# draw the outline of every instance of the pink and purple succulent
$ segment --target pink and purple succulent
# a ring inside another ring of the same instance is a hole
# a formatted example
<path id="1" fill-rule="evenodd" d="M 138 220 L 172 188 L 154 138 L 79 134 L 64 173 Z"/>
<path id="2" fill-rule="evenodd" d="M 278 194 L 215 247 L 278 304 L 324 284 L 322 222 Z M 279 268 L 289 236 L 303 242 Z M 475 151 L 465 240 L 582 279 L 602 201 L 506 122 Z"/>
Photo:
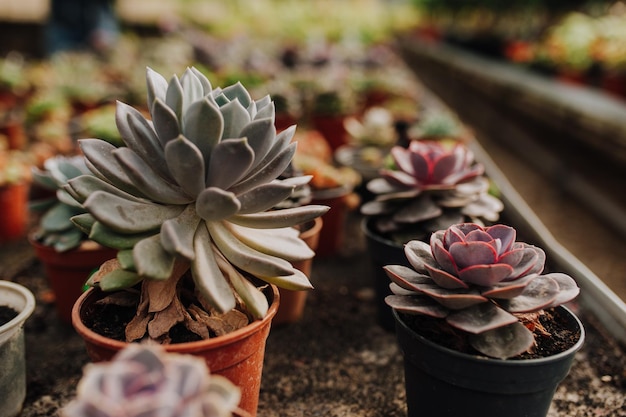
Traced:
<path id="1" fill-rule="evenodd" d="M 386 303 L 398 312 L 409 314 L 420 314 L 444 320 L 451 326 L 469 334 L 469 343 L 476 350 L 488 356 L 504 359 L 518 355 L 531 349 L 535 341 L 533 334 L 520 320 L 526 314 L 554 308 L 570 301 L 578 295 L 579 289 L 574 279 L 563 273 L 542 274 L 546 257 L 542 249 L 523 242 L 516 242 L 516 229 L 502 224 L 486 227 L 473 223 L 461 223 L 431 234 L 430 244 L 415 239 L 405 245 L 405 254 L 412 268 L 399 265 L 388 265 L 383 268 L 392 281 L 390 287 L 393 293 L 385 299 Z"/>
<path id="2" fill-rule="evenodd" d="M 132 343 L 116 355 L 112 361 L 88 364 L 84 369 L 84 374 L 77 387 L 77 396 L 62 411 L 62 417 L 105 417 L 114 416 L 137 417 L 141 416 L 184 417 L 202 416 L 209 417 L 230 417 L 239 412 L 238 406 L 241 395 L 240 389 L 223 376 L 210 374 L 205 361 L 201 358 L 186 354 L 167 353 L 162 346 L 155 344 L 142 344 Z"/>
<path id="3" fill-rule="evenodd" d="M 394 168 L 380 170 L 380 177 L 372 180 L 367 185 L 367 189 L 376 196 L 373 200 L 365 203 L 361 208 L 362 215 L 375 217 L 375 226 L 378 232 L 392 235 L 409 229 L 411 233 L 420 231 L 424 239 L 433 232 L 447 227 L 452 224 L 468 221 L 479 223 L 486 221 L 496 222 L 503 207 L 502 201 L 489 193 L 490 182 L 484 175 L 484 165 L 475 162 L 473 153 L 463 142 L 419 141 L 413 140 L 406 149 L 399 146 L 392 148 L 390 152 Z M 399 239 L 404 243 L 410 239 Z"/>

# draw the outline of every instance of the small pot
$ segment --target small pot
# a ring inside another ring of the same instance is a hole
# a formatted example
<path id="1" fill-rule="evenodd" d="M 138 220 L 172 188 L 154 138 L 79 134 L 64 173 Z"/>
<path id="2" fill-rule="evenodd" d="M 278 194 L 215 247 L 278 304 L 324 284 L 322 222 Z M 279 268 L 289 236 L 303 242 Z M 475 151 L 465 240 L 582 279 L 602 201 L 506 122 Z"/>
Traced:
<path id="1" fill-rule="evenodd" d="M 277 313 L 273 320 L 274 325 L 293 323 L 298 321 L 302 316 L 306 302 L 308 290 L 292 290 L 279 288 L 280 296 L 280 304 Z M 323 223 L 322 217 L 318 217 L 302 227 L 300 238 L 305 241 L 310 248 L 315 251 L 318 246 L 319 238 Z M 310 278 L 313 258 L 293 263 L 293 266 Z"/>
<path id="2" fill-rule="evenodd" d="M 364 218 L 361 224 L 361 228 L 366 238 L 367 251 L 369 256 L 373 271 L 373 276 L 376 299 L 379 325 L 386 330 L 392 332 L 395 330 L 395 321 L 392 314 L 392 310 L 384 301 L 386 296 L 392 294 L 389 285 L 392 282 L 383 269 L 386 264 L 403 265 L 409 267 L 410 265 L 405 254 L 403 245 L 380 236 L 373 228 L 374 218 Z"/>
<path id="3" fill-rule="evenodd" d="M 66 323 L 71 323 L 71 314 L 74 303 L 83 292 L 85 283 L 89 277 L 101 264 L 110 259 L 115 258 L 117 250 L 104 247 L 92 241 L 83 242 L 78 248 L 64 252 L 58 252 L 52 247 L 41 244 L 31 236 L 29 241 L 40 261 L 43 265 L 48 282 L 55 296 L 55 306 L 58 317 Z"/>
<path id="4" fill-rule="evenodd" d="M 250 416 L 256 416 L 257 411 L 265 349 L 265 343 L 269 333 L 272 320 L 276 313 L 280 302 L 280 295 L 276 286 L 272 285 L 267 287 L 266 294 L 270 303 L 270 307 L 266 316 L 261 320 L 257 320 L 242 328 L 225 335 L 201 341 L 164 345 L 166 351 L 185 354 L 190 354 L 201 357 L 205 360 L 211 373 L 221 375 L 227 378 L 241 389 L 241 400 L 238 407 L 248 412 Z M 91 288 L 79 297 L 72 311 L 72 323 L 79 334 L 84 340 L 89 357 L 95 362 L 111 360 L 115 354 L 124 348 L 128 343 L 104 337 L 90 329 L 84 324 L 84 320 L 90 313 L 92 305 L 106 294 L 96 288 Z"/>
<path id="5" fill-rule="evenodd" d="M 571 328 L 579 331 L 580 337 L 576 344 L 564 352 L 548 357 L 535 359 L 519 360 L 510 359 L 504 360 L 462 353 L 446 348 L 434 343 L 412 330 L 402 319 L 402 315 L 394 311 L 397 338 L 404 357 L 405 379 L 408 417 L 427 416 L 449 417 L 468 416 L 495 417 L 546 417 L 554 394 L 558 385 L 569 372 L 575 353 L 583 346 L 585 335 L 581 321 L 569 310 L 561 306 L 556 309 Z"/>
<path id="6" fill-rule="evenodd" d="M 345 224 L 348 211 L 348 197 L 354 188 L 343 186 L 328 189 L 314 190 L 313 193 L 311 204 L 329 206 L 330 208 L 325 214 L 321 216 L 324 224 L 320 234 L 318 247 L 316 251 L 316 258 L 324 258 L 333 256 L 337 254 L 343 244 L 345 236 Z"/>
<path id="7" fill-rule="evenodd" d="M 0 217 L 0 243 L 5 242 L 14 241 L 21 238 L 25 235 L 28 224 L 28 200 L 29 184 L 25 182 L 0 186 L 0 211 L 2 214 Z"/>
<path id="8" fill-rule="evenodd" d="M 345 116 L 341 115 L 313 115 L 311 118 L 313 128 L 322 134 L 333 151 L 334 151 L 341 146 L 346 144 L 347 140 L 347 132 L 344 126 L 344 122 Z"/>
<path id="9" fill-rule="evenodd" d="M 0 305 L 9 307 L 17 311 L 18 315 L 10 321 L 0 325 L 0 416 L 7 417 L 17 416 L 21 412 L 26 395 L 26 377 L 25 354 L 24 327 L 25 322 L 32 313 L 35 306 L 35 299 L 31 291 L 21 285 L 12 282 L 0 280 Z"/>

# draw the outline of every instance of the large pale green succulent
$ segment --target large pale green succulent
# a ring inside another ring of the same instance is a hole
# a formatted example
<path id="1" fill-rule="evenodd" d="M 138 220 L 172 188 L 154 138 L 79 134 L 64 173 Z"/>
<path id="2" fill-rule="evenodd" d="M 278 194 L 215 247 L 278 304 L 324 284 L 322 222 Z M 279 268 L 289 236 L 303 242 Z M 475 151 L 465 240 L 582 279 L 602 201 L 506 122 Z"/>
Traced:
<path id="1" fill-rule="evenodd" d="M 97 242 L 120 250 L 116 264 L 102 269 L 93 282 L 105 291 L 126 288 L 143 281 L 143 285 L 175 279 L 190 269 L 196 289 L 211 308 L 221 313 L 230 311 L 241 301 L 251 316 L 257 318 L 264 317 L 269 307 L 266 298 L 248 278 L 252 277 L 290 289 L 310 289 L 311 285 L 307 277 L 290 263 L 314 256 L 293 227 L 326 213 L 329 207 L 312 205 L 276 211 L 270 209 L 290 196 L 296 186 L 307 183 L 311 178 L 305 176 L 281 180 L 277 179 L 289 164 L 295 152 L 296 144 L 291 142 L 295 125 L 277 135 L 274 123 L 274 106 L 269 95 L 255 101 L 240 83 L 214 89 L 206 77 L 194 68 L 188 68 L 180 78 L 175 75 L 169 81 L 148 67 L 147 74 L 149 120 L 137 110 L 121 102 L 117 103 L 116 124 L 126 146 L 118 148 L 100 139 L 79 140 L 87 164 L 95 176 L 82 176 L 70 181 L 67 189 L 90 213 L 73 218 Z M 143 290 L 152 304 L 148 312 L 172 310 L 177 312 L 182 306 L 175 290 L 170 291 L 171 297 L 157 300 L 149 290 Z M 183 321 L 184 312 L 172 319 L 174 323 Z"/>

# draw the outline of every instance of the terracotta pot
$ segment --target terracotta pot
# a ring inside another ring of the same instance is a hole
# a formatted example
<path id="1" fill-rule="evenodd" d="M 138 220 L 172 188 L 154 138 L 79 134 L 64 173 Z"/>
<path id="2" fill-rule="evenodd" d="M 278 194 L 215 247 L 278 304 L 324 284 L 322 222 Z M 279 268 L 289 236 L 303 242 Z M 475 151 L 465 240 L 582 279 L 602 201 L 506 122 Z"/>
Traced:
<path id="1" fill-rule="evenodd" d="M 42 264 L 50 287 L 55 295 L 55 306 L 58 317 L 66 323 L 71 323 L 71 316 L 73 305 L 83 292 L 84 285 L 93 271 L 106 261 L 116 257 L 117 250 L 104 247 L 92 241 L 85 242 L 77 248 L 66 252 L 58 252 L 54 248 L 41 244 L 30 236 L 29 241 Z"/>
<path id="2" fill-rule="evenodd" d="M 35 299 L 31 291 L 21 285 L 12 282 L 0 280 L 0 305 L 8 307 L 18 312 L 18 315 L 8 322 L 0 325 L 0 416 L 7 417 L 19 416 L 26 396 L 26 377 L 25 354 L 24 326 L 25 322 L 35 309 Z"/>
<path id="3" fill-rule="evenodd" d="M 20 183 L 18 184 L 12 184 L 0 187 L 0 211 L 2 214 L 0 217 L 0 242 L 6 242 L 16 240 L 24 236 L 27 228 L 29 211 L 28 210 L 28 197 L 29 183 Z"/>
<path id="4" fill-rule="evenodd" d="M 315 115 L 311 117 L 312 126 L 313 126 L 315 130 L 319 131 L 326 140 L 333 151 L 346 143 L 347 139 L 346 140 L 347 133 L 344 126 L 344 122 L 345 116 L 327 115 Z"/>
<path id="5" fill-rule="evenodd" d="M 296 322 L 300 319 L 303 313 L 308 293 L 307 290 L 298 291 L 279 288 L 280 296 L 280 304 L 277 313 L 273 320 L 273 325 L 286 324 Z M 318 247 L 319 237 L 322 230 L 323 222 L 322 218 L 318 218 L 306 224 L 300 234 L 300 238 L 305 241 L 310 248 L 315 251 Z M 293 263 L 294 267 L 301 271 L 310 278 L 313 258 Z"/>
<path id="6" fill-rule="evenodd" d="M 276 286 L 272 285 L 267 287 L 266 294 L 270 303 L 270 307 L 265 318 L 253 322 L 243 328 L 225 335 L 201 341 L 165 345 L 166 351 L 185 354 L 190 354 L 204 358 L 211 373 L 221 375 L 227 378 L 240 388 L 242 396 L 238 407 L 248 412 L 252 416 L 256 416 L 259 396 L 266 340 L 269 334 L 272 320 L 276 313 L 280 302 L 280 295 Z M 111 360 L 113 356 L 127 345 L 127 343 L 105 337 L 89 329 L 84 323 L 84 319 L 92 313 L 91 306 L 106 293 L 99 290 L 91 288 L 79 297 L 72 310 L 72 323 L 75 329 L 84 340 L 88 355 L 94 362 Z"/>
<path id="7" fill-rule="evenodd" d="M 0 128 L 0 134 L 4 135 L 8 142 L 8 150 L 23 150 L 26 145 L 26 133 L 21 119 L 9 117 L 3 124 Z"/>
<path id="8" fill-rule="evenodd" d="M 320 233 L 318 247 L 316 254 L 316 258 L 323 258 L 335 255 L 342 245 L 345 237 L 345 222 L 348 211 L 348 204 L 347 197 L 352 192 L 352 188 L 348 187 L 339 187 L 331 189 L 314 190 L 311 204 L 329 206 L 330 208 L 322 217 L 324 225 Z"/>

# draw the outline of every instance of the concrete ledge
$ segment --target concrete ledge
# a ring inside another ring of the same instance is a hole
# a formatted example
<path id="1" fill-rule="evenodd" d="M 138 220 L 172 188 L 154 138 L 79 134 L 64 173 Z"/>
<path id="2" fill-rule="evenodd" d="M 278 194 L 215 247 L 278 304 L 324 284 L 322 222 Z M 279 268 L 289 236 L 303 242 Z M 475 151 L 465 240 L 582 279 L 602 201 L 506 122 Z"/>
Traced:
<path id="1" fill-rule="evenodd" d="M 426 72 L 438 74 L 439 78 L 449 80 L 451 84 L 445 88 L 461 87 L 466 90 L 461 94 L 477 94 L 496 102 L 505 110 L 515 112 L 530 123 L 538 123 L 587 145 L 618 163 L 626 163 L 626 104 L 622 101 L 590 88 L 564 84 L 515 66 L 481 57 L 445 44 L 426 44 L 410 38 L 403 38 L 399 42 L 404 57 L 420 76 L 430 76 Z"/>

